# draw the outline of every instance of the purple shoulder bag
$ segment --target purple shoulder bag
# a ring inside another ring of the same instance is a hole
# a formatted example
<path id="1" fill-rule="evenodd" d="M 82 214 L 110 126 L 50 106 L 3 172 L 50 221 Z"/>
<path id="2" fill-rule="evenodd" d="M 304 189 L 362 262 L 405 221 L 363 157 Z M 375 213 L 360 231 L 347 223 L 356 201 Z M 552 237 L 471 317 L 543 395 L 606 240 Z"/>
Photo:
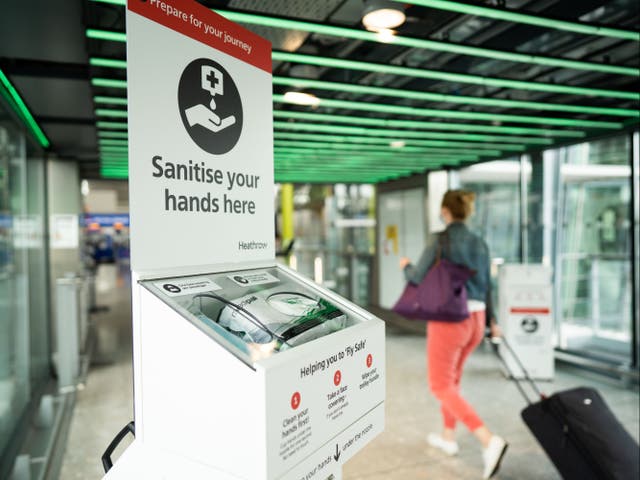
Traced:
<path id="1" fill-rule="evenodd" d="M 440 238 L 438 245 L 436 260 L 419 285 L 415 285 L 409 282 L 392 310 L 397 313 L 411 319 L 436 321 L 457 322 L 464 320 L 469 317 L 467 298 L 466 281 L 476 272 L 466 267 L 452 263 L 441 256 L 442 247 Z"/>

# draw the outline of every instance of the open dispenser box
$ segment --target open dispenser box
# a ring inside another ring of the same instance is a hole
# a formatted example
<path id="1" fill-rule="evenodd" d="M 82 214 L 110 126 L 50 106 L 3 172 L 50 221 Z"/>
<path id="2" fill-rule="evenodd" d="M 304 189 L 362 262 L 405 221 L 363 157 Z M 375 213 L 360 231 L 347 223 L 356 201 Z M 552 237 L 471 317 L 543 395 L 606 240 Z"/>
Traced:
<path id="1" fill-rule="evenodd" d="M 136 437 L 155 450 L 177 455 L 217 470 L 214 478 L 222 478 L 265 479 L 341 478 L 341 464 L 382 431 L 384 420 L 384 325 L 365 311 L 282 266 L 193 276 L 142 281 L 140 293 L 141 324 L 139 334 L 139 355 L 136 423 L 144 426 Z"/>

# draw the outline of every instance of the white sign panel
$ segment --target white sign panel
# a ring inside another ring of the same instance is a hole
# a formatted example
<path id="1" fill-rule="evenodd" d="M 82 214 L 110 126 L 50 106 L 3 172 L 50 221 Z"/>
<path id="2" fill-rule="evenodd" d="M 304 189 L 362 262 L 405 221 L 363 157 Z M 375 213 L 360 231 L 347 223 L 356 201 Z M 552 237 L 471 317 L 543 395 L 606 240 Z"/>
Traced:
<path id="1" fill-rule="evenodd" d="M 20 249 L 33 249 L 42 248 L 43 244 L 43 235 L 42 220 L 39 215 L 18 215 L 13 219 L 14 237 L 14 247 Z"/>
<path id="2" fill-rule="evenodd" d="M 129 0 L 127 15 L 127 56 L 129 143 L 129 170 L 131 217 L 131 263 L 135 271 L 234 263 L 249 263 L 274 259 L 273 167 L 271 49 L 268 41 L 230 22 L 197 3 L 180 0 L 143 2 Z"/>
<path id="3" fill-rule="evenodd" d="M 553 324 L 552 305 L 551 273 L 548 267 L 538 264 L 530 264 L 524 265 L 510 264 L 501 266 L 499 273 L 499 289 L 500 321 L 503 326 L 504 334 L 526 369 L 533 378 L 549 380 L 554 377 L 554 355 L 552 341 Z M 505 360 L 516 377 L 523 378 L 523 372 L 508 350 L 503 349 Z"/>
<path id="4" fill-rule="evenodd" d="M 70 249 L 77 248 L 79 244 L 79 217 L 75 214 L 55 214 L 50 216 L 50 246 L 54 249 Z"/>

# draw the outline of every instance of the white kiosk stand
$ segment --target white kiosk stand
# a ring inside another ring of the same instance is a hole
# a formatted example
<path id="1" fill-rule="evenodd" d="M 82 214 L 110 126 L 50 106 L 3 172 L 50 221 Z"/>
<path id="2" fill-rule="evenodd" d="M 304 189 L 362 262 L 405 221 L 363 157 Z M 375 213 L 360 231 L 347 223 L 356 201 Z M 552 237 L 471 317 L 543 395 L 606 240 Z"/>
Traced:
<path id="1" fill-rule="evenodd" d="M 340 480 L 342 464 L 384 429 L 385 368 L 384 324 L 364 310 L 274 262 L 271 50 L 268 42 L 190 0 L 131 0 L 127 1 L 129 144 L 133 308 L 135 441 L 116 462 L 105 479 Z"/>
<path id="2" fill-rule="evenodd" d="M 504 335 L 531 377 L 540 380 L 552 380 L 554 375 L 554 350 L 552 342 L 553 324 L 551 274 L 550 268 L 541 264 L 507 264 L 501 266 L 499 272 L 499 310 Z M 509 350 L 501 346 L 501 352 L 511 371 L 518 378 L 523 378 L 524 374 Z"/>

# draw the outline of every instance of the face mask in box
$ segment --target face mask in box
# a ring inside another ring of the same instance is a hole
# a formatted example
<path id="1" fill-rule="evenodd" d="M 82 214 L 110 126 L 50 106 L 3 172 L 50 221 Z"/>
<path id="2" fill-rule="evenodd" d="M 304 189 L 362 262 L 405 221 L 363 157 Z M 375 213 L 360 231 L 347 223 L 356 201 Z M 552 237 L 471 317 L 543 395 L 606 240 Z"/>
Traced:
<path id="1" fill-rule="evenodd" d="M 345 327 L 347 318 L 345 314 L 335 306 L 323 299 L 316 299 L 298 292 L 279 292 L 273 289 L 249 294 L 239 298 L 228 300 L 211 293 L 198 295 L 193 298 L 205 297 L 220 301 L 225 304 L 218 316 L 216 323 L 248 343 L 267 344 L 274 341 L 279 351 L 296 346 L 339 330 Z"/>

